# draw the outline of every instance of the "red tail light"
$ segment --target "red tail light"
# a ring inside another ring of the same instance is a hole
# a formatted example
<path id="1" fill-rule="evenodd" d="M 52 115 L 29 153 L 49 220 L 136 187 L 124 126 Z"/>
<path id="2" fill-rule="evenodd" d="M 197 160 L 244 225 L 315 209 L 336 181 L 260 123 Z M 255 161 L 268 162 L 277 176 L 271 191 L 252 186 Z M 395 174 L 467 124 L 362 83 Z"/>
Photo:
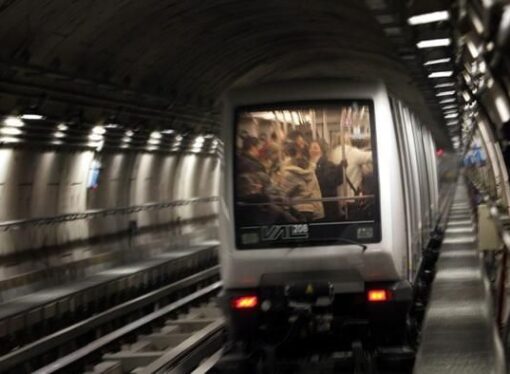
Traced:
<path id="1" fill-rule="evenodd" d="M 387 290 L 383 289 L 374 289 L 368 291 L 367 298 L 369 302 L 384 302 L 389 300 L 389 293 Z"/>
<path id="2" fill-rule="evenodd" d="M 259 301 L 257 296 L 253 295 L 247 295 L 245 296 L 241 296 L 233 298 L 231 302 L 231 305 L 233 309 L 252 309 L 258 306 Z"/>

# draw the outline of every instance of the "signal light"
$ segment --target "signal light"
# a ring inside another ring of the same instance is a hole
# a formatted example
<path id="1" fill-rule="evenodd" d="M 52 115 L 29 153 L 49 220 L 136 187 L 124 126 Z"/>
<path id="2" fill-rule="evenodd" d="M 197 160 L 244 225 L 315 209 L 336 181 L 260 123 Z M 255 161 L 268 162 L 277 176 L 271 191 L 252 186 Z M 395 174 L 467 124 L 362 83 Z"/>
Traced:
<path id="1" fill-rule="evenodd" d="M 252 309 L 258 306 L 258 301 L 259 303 L 258 297 L 254 295 L 248 295 L 246 296 L 242 296 L 233 298 L 231 304 L 233 309 L 238 309 L 236 310 L 245 309 Z"/>
<path id="2" fill-rule="evenodd" d="M 389 300 L 389 294 L 387 290 L 383 289 L 372 289 L 374 290 L 369 290 L 367 296 L 369 302 L 384 302 Z"/>

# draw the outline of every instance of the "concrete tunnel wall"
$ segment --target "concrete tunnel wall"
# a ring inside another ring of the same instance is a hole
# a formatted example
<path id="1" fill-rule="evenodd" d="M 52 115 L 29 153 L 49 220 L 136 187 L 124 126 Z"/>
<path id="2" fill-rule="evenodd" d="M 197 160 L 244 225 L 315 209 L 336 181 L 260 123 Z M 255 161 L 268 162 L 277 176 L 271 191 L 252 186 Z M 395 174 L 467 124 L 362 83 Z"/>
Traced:
<path id="1" fill-rule="evenodd" d="M 219 160 L 215 155 L 103 152 L 96 154 L 92 150 L 71 151 L 13 149 L 0 149 L 0 222 L 83 212 L 90 209 L 104 209 L 125 207 L 150 203 L 204 197 L 219 196 Z M 143 211 L 127 215 L 117 215 L 39 226 L 24 227 L 17 230 L 0 231 L 0 300 L 10 298 L 42 286 L 74 278 L 100 270 L 122 260 L 127 249 L 127 231 L 130 220 L 136 220 L 140 233 L 136 240 L 137 247 L 155 253 L 149 244 L 172 242 L 168 235 L 173 235 L 171 223 L 179 219 L 183 222 L 192 222 L 180 228 L 186 232 L 195 231 L 211 221 L 193 223 L 197 218 L 213 219 L 217 212 L 217 202 L 208 202 L 178 207 Z M 102 164 L 99 186 L 95 189 L 87 188 L 88 174 L 94 159 L 99 159 Z"/>

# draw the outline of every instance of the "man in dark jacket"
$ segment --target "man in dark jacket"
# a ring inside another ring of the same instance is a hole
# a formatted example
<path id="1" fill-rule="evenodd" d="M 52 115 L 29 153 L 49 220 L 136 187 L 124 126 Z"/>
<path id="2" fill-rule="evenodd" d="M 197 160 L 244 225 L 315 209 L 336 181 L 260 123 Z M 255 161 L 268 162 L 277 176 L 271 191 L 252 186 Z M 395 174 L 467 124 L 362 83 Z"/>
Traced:
<path id="1" fill-rule="evenodd" d="M 337 165 L 327 159 L 327 151 L 324 144 L 321 144 L 317 141 L 313 141 L 310 145 L 310 153 L 312 162 L 315 162 L 315 171 L 319 184 L 323 198 L 338 197 L 337 190 L 338 186 L 342 184 L 344 179 L 343 171 L 346 164 L 344 160 L 338 165 Z M 329 202 L 323 202 L 325 216 L 323 220 L 329 222 L 340 220 L 338 202 L 334 201 Z"/>
<path id="2" fill-rule="evenodd" d="M 244 173 L 249 173 L 266 172 L 265 168 L 258 158 L 259 156 L 259 140 L 255 137 L 250 136 L 246 136 L 243 141 L 241 152 L 238 156 L 237 165 L 237 171 L 238 175 Z"/>

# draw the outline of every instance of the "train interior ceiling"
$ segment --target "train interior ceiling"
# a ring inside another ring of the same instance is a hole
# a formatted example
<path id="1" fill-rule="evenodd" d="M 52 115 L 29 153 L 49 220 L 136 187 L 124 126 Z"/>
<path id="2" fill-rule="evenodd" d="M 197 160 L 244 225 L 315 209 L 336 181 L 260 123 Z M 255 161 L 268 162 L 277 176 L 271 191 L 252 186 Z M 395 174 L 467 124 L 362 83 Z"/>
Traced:
<path id="1" fill-rule="evenodd" d="M 392 252 L 375 246 L 401 234 L 410 249 L 402 250 L 402 258 L 366 264 L 345 260 L 361 268 L 348 282 L 379 285 L 381 268 L 390 268 L 394 296 L 404 280 L 410 286 L 416 334 L 434 323 L 422 322 L 434 294 L 430 286 L 443 267 L 439 246 L 451 246 L 472 234 L 483 265 L 484 278 L 490 285 L 490 314 L 505 353 L 510 348 L 507 274 L 510 214 L 510 2 L 506 0 L 465 0 L 221 1 L 52 1 L 8 0 L 0 3 L 0 288 L 0 372 L 31 372 L 62 356 L 54 352 L 44 357 L 14 355 L 48 335 L 165 286 L 168 282 L 198 274 L 221 262 L 224 289 L 234 303 L 259 303 L 261 295 L 236 293 L 259 281 L 279 279 L 283 257 L 296 264 L 295 272 L 313 271 L 298 264 L 305 251 L 318 245 L 349 244 L 368 257 Z M 339 81 L 347 87 L 383 86 L 384 95 L 356 96 L 360 91 L 328 95 Z M 273 262 L 274 273 L 259 275 L 253 251 Z M 344 263 L 323 248 L 324 258 L 315 260 L 326 268 Z M 398 215 L 394 195 L 401 196 L 402 230 L 389 225 Z M 79 290 L 87 282 L 99 285 L 95 294 L 76 291 L 68 298 L 67 289 Z M 447 223 L 468 213 L 474 228 Z M 315 85 L 324 89 L 315 99 L 299 89 Z M 286 287 L 285 298 L 302 286 L 299 282 Z M 356 173 L 352 153 L 365 160 Z M 268 242 L 290 250 L 270 253 Z M 242 95 L 252 89 L 259 95 L 255 101 Z M 358 372 L 371 372 L 362 358 Z M 302 305 L 313 302 L 296 296 Z M 210 280 L 219 281 L 216 268 Z M 419 353 L 420 365 L 427 353 Z"/>

